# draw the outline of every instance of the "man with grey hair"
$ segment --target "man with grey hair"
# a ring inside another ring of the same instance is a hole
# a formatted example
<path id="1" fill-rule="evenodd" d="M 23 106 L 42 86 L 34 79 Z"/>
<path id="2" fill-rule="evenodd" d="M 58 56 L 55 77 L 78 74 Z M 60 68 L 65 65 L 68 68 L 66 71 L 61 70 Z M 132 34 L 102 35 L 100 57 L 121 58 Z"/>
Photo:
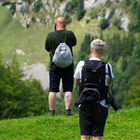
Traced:
<path id="1" fill-rule="evenodd" d="M 104 52 L 106 47 L 105 42 L 99 39 L 96 39 L 91 42 L 90 47 L 89 61 L 80 61 L 77 66 L 75 72 L 74 76 L 76 83 L 79 87 L 79 96 L 77 101 L 77 105 L 79 109 L 80 130 L 81 134 L 81 140 L 89 140 L 92 135 L 92 140 L 100 140 L 103 135 L 105 124 L 108 114 L 108 105 L 106 102 L 107 96 L 107 92 L 112 79 L 114 76 L 112 71 L 112 67 L 109 63 L 105 63 L 105 62 L 101 60 L 101 58 Z"/>

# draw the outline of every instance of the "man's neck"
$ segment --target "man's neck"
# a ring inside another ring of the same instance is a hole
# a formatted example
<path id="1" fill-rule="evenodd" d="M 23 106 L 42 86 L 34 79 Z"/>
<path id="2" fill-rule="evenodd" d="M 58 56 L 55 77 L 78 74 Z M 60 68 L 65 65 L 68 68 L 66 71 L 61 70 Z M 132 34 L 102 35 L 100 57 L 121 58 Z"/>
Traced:
<path id="1" fill-rule="evenodd" d="M 92 54 L 94 53 L 90 54 L 90 59 L 95 58 L 101 59 L 101 54 Z"/>
<path id="2" fill-rule="evenodd" d="M 62 28 L 60 27 L 55 30 L 65 30 L 65 28 Z"/>

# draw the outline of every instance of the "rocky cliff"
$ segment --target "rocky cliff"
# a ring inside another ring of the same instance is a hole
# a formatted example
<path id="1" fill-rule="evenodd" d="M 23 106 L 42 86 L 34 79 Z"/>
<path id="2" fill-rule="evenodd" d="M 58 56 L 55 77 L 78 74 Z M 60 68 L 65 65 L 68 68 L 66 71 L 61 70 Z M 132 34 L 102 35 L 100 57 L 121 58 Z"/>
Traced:
<path id="1" fill-rule="evenodd" d="M 125 4 L 124 0 L 12 0 L 6 1 L 2 1 L 1 0 L 0 5 L 9 8 L 9 9 L 13 15 L 13 17 L 21 21 L 22 26 L 27 28 L 31 26 L 34 23 L 44 25 L 51 25 L 55 17 L 61 15 L 67 15 L 71 16 L 76 14 L 75 12 L 71 12 L 71 11 L 76 9 L 78 12 L 78 5 L 82 3 L 83 3 L 82 8 L 80 5 L 80 10 L 84 10 L 85 11 L 83 15 L 82 14 L 82 18 L 85 17 L 85 19 L 89 19 L 90 21 L 91 17 L 89 15 L 85 14 L 89 11 L 96 11 L 93 9 L 97 9 L 98 12 L 94 18 L 100 20 L 102 19 L 109 20 L 114 14 L 116 22 L 120 22 L 118 23 L 120 27 L 127 31 L 128 29 L 129 19 L 127 14 L 125 11 L 123 6 L 120 6 Z M 89 13 L 93 14 L 92 12 Z"/>

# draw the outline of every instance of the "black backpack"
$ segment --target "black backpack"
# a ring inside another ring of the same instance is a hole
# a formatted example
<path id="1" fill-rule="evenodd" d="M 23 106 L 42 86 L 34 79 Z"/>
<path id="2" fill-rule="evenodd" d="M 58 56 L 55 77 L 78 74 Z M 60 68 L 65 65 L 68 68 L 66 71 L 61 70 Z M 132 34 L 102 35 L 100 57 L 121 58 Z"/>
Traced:
<path id="1" fill-rule="evenodd" d="M 105 85 L 105 78 L 106 72 L 105 74 L 106 63 L 102 61 L 94 60 L 87 60 L 89 61 L 85 61 L 85 65 L 83 66 L 82 73 L 81 81 L 79 90 L 79 94 L 80 94 L 77 101 L 77 107 L 80 103 L 81 104 L 86 101 L 91 101 L 98 102 L 104 99 L 107 99 L 108 88 L 109 87 Z"/>

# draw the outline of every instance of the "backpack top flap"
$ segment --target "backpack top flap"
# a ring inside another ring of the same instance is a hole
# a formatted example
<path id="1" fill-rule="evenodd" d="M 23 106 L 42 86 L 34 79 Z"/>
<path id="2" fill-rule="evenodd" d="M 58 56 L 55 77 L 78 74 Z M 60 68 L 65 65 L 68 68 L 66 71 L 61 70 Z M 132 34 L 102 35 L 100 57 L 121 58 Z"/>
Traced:
<path id="1" fill-rule="evenodd" d="M 92 60 L 88 60 L 90 61 L 86 61 L 82 71 L 82 74 L 84 78 L 84 82 L 87 83 L 91 83 L 99 85 L 99 86 L 104 85 L 105 85 L 105 67 L 106 63 L 102 61 Z"/>

